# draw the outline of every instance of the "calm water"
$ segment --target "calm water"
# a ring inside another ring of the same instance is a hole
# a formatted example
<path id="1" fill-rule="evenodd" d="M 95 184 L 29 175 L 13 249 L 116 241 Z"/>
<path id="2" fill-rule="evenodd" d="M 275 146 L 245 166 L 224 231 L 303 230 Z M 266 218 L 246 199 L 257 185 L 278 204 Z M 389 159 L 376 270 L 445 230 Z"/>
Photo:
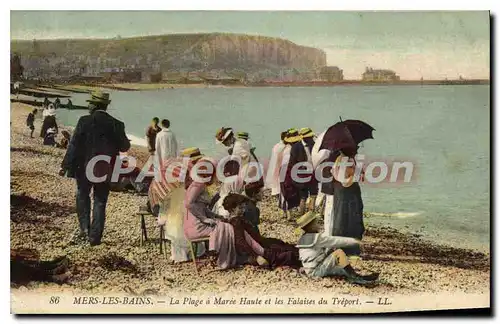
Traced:
<path id="1" fill-rule="evenodd" d="M 411 184 L 376 187 L 362 186 L 365 211 L 385 214 L 368 218 L 367 223 L 387 225 L 421 234 L 430 239 L 455 245 L 485 249 L 489 248 L 490 190 L 490 135 L 489 86 L 411 86 L 371 87 L 354 86 L 350 87 L 315 88 L 240 88 L 172 89 L 138 92 L 111 92 L 112 103 L 109 112 L 126 123 L 126 132 L 142 139 L 146 127 L 153 116 L 169 119 L 182 147 L 197 146 L 210 155 L 225 151 L 214 142 L 215 131 L 222 126 L 231 126 L 237 130 L 248 131 L 260 157 L 268 157 L 274 144 L 278 141 L 280 132 L 290 127 L 310 127 L 318 133 L 339 120 L 339 115 L 344 119 L 363 119 L 375 127 L 374 140 L 365 141 L 361 151 L 368 156 L 409 160 L 416 163 L 417 172 Z M 60 110 L 57 117 L 65 124 L 74 126 L 79 116 L 87 112 Z M 77 94 L 72 101 L 76 104 L 83 104 L 87 96 Z"/>

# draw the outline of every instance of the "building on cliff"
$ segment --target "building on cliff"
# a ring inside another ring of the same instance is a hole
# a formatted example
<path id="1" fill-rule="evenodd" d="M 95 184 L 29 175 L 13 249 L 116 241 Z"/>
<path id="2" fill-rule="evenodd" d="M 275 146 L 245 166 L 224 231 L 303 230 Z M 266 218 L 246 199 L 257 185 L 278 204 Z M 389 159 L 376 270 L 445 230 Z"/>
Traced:
<path id="1" fill-rule="evenodd" d="M 336 66 L 326 66 L 322 68 L 321 69 L 319 74 L 320 80 L 325 81 L 333 82 L 342 81 L 343 79 L 343 70 Z"/>
<path id="2" fill-rule="evenodd" d="M 398 81 L 401 79 L 400 78 L 395 72 L 391 70 L 381 69 L 374 69 L 367 67 L 362 75 L 362 80 L 365 81 L 381 81 L 383 82 Z"/>

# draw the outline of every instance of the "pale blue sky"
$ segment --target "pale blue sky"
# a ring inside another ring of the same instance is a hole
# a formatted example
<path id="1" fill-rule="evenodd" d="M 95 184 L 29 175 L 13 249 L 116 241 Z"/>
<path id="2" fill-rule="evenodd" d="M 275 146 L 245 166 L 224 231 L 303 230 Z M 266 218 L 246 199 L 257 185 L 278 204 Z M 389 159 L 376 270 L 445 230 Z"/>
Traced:
<path id="1" fill-rule="evenodd" d="M 11 39 L 82 38 L 110 38 L 119 35 L 123 37 L 177 33 L 210 32 L 225 32 L 282 37 L 301 45 L 313 46 L 326 51 L 328 64 L 341 66 L 347 78 L 358 78 L 366 65 L 378 68 L 390 68 L 398 71 L 402 78 L 433 78 L 444 77 L 453 78 L 459 75 L 472 78 L 489 76 L 489 12 L 483 12 L 294 12 L 192 11 L 36 11 L 11 11 Z"/>

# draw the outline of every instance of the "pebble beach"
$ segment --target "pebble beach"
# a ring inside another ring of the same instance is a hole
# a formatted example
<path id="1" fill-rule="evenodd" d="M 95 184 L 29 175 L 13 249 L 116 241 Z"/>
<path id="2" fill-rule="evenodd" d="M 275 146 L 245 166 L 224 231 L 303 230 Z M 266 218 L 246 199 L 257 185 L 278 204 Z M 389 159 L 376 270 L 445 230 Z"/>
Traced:
<path id="1" fill-rule="evenodd" d="M 148 197 L 126 192 L 111 192 L 108 201 L 103 242 L 100 246 L 68 246 L 69 239 L 78 225 L 75 206 L 76 185 L 74 179 L 58 176 L 58 170 L 65 152 L 61 149 L 42 146 L 42 139 L 38 137 L 41 126 L 39 117 L 35 122 L 35 138 L 31 139 L 24 120 L 33 107 L 17 103 L 11 103 L 11 145 L 10 149 L 11 169 L 11 248 L 29 248 L 39 250 L 42 259 L 51 259 L 58 256 L 68 255 L 71 275 L 66 284 L 33 282 L 20 286 L 12 286 L 12 290 L 31 291 L 55 290 L 90 293 L 126 293 L 164 295 L 170 292 L 183 293 L 211 292 L 222 293 L 255 292 L 261 294 L 273 294 L 309 291 L 318 293 L 335 291 L 342 294 L 361 295 L 402 294 L 452 292 L 490 294 L 490 255 L 482 252 L 435 244 L 424 240 L 417 234 L 402 233 L 388 227 L 367 227 L 362 246 L 362 259 L 355 265 L 359 270 L 380 272 L 379 284 L 372 288 L 356 286 L 341 279 L 331 278 L 310 278 L 293 269 L 281 268 L 271 270 L 250 266 L 221 271 L 205 258 L 200 261 L 198 274 L 195 270 L 192 262 L 173 264 L 165 254 L 160 254 L 158 244 L 159 230 L 153 217 L 146 218 L 148 241 L 140 246 L 140 220 L 136 214 L 140 206 L 144 206 Z M 260 204 L 261 214 L 260 230 L 262 235 L 281 239 L 294 244 L 300 235 L 293 224 L 284 219 L 273 200 L 267 195 Z M 144 162 L 148 155 L 146 148 L 134 146 L 129 153 Z"/>

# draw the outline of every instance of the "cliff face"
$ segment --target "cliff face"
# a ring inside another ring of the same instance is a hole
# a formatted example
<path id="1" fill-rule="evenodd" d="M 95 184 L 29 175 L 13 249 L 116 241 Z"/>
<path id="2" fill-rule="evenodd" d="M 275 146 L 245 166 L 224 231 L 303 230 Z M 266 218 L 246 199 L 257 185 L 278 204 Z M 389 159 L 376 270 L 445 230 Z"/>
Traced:
<path id="1" fill-rule="evenodd" d="M 314 48 L 299 46 L 287 40 L 272 38 L 242 35 L 216 35 L 207 39 L 200 44 L 199 58 L 211 65 L 235 66 L 236 67 L 246 66 L 265 67 L 281 67 L 301 69 L 315 69 L 326 65 L 326 54 L 322 51 Z"/>
<path id="2" fill-rule="evenodd" d="M 326 54 L 322 50 L 298 45 L 283 39 L 258 36 L 227 34 L 177 34 L 123 39 L 95 40 L 51 40 L 29 41 L 11 41 L 11 51 L 19 54 L 28 74 L 32 70 L 52 72 L 56 69 L 61 74 L 75 74 L 76 70 L 88 74 L 96 74 L 110 68 L 131 68 L 145 71 L 160 72 L 176 70 L 211 70 L 215 69 L 238 70 L 250 73 L 264 71 L 275 71 L 285 69 L 294 69 L 298 73 L 309 73 L 326 65 Z"/>

